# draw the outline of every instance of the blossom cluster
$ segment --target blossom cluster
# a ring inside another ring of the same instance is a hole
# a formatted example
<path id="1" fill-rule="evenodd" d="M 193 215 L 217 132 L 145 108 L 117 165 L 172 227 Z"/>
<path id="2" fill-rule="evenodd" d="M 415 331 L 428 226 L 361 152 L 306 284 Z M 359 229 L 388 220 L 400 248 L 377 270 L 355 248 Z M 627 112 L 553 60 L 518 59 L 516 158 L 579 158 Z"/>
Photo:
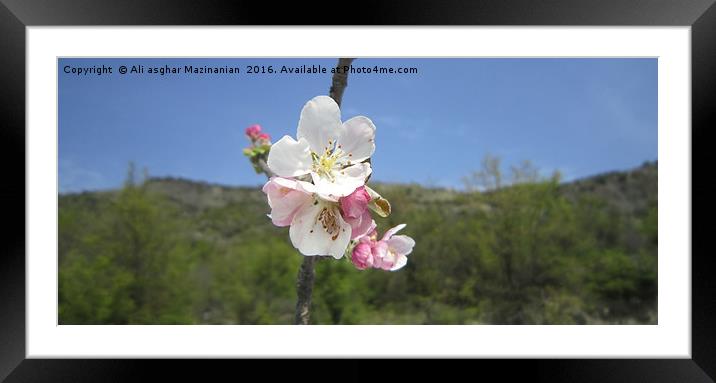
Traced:
<path id="1" fill-rule="evenodd" d="M 296 139 L 286 135 L 272 145 L 268 151 L 267 166 L 275 175 L 268 180 L 262 190 L 266 194 L 271 211 L 269 215 L 274 225 L 281 227 L 289 226 L 289 235 L 293 246 L 306 256 L 331 256 L 340 260 L 346 253 L 358 269 L 376 268 L 386 270 L 397 270 L 404 266 L 415 244 L 413 239 L 404 235 L 394 235 L 406 225 L 399 225 L 389 230 L 379 240 L 376 230 L 377 225 L 371 214 L 371 210 L 384 218 L 390 213 L 390 203 L 365 184 L 373 171 L 369 160 L 375 150 L 375 126 L 369 118 L 359 115 L 342 123 L 339 107 L 333 99 L 327 96 L 318 96 L 307 102 L 300 113 Z M 261 129 L 257 125 L 247 128 L 246 135 L 260 140 Z"/>

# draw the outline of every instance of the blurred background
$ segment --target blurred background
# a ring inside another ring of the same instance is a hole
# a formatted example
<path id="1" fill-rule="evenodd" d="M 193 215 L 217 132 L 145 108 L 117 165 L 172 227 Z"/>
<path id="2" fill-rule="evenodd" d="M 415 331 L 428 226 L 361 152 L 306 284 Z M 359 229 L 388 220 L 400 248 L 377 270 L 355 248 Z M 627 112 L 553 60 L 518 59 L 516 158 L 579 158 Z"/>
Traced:
<path id="1" fill-rule="evenodd" d="M 375 122 L 377 131 L 371 186 L 392 202 L 393 214 L 387 219 L 376 217 L 380 232 L 401 222 L 409 225 L 402 231 L 418 242 L 406 267 L 397 272 L 355 269 L 348 259 L 318 261 L 311 322 L 319 324 L 657 324 L 657 60 L 653 59 L 361 59 L 353 62 L 356 67 L 417 68 L 417 74 L 350 74 L 342 106 L 343 119 L 365 114 Z M 294 316 L 296 274 L 302 257 L 291 245 L 287 228 L 275 228 L 266 216 L 270 209 L 260 188 L 266 177 L 256 174 L 241 150 L 248 145 L 243 129 L 256 122 L 277 141 L 284 133 L 294 137 L 301 106 L 312 97 L 328 93 L 335 59 L 60 59 L 58 63 L 59 98 L 59 324 L 290 324 Z M 119 65 L 151 67 L 240 67 L 241 74 L 118 74 Z M 300 68 L 304 65 L 327 67 L 328 74 L 246 73 L 247 66 Z M 114 74 L 82 76 L 65 72 L 63 68 L 99 66 L 114 66 Z"/>

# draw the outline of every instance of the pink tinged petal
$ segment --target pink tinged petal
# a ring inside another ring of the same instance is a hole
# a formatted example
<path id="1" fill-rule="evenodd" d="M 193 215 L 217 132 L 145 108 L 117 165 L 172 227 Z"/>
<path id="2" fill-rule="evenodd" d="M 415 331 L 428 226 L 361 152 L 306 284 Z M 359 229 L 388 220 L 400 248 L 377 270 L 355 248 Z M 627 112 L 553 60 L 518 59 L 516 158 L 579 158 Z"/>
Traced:
<path id="1" fill-rule="evenodd" d="M 369 158 L 375 152 L 375 126 L 371 120 L 363 116 L 358 116 L 345 121 L 341 128 L 337 141 L 339 149 L 343 151 L 344 155 L 341 160 L 344 162 L 351 161 L 351 163 L 359 163 Z"/>
<path id="2" fill-rule="evenodd" d="M 297 180 L 295 182 L 295 189 L 309 194 L 315 194 L 316 190 L 315 185 L 309 182 Z"/>
<path id="3" fill-rule="evenodd" d="M 297 134 L 298 139 L 305 138 L 310 145 L 310 149 L 320 155 L 328 149 L 332 149 L 341 128 L 340 111 L 339 107 L 331 97 L 325 96 L 317 96 L 306 103 L 302 109 L 298 125 Z"/>
<path id="4" fill-rule="evenodd" d="M 270 216 L 274 225 L 281 227 L 289 226 L 294 216 L 305 204 L 309 203 L 314 199 L 311 195 L 300 190 L 296 189 L 297 181 L 285 179 L 278 177 L 272 177 L 264 186 L 262 190 L 267 194 L 269 206 L 272 208 Z"/>
<path id="5" fill-rule="evenodd" d="M 374 267 L 379 269 L 386 270 L 391 270 L 394 265 L 395 261 L 393 258 L 388 259 L 384 258 L 378 263 L 378 262 L 374 263 Z"/>
<path id="6" fill-rule="evenodd" d="M 378 241 L 373 243 L 371 247 L 374 260 L 374 267 L 386 270 L 388 270 L 392 267 L 394 262 L 390 255 L 388 251 L 388 246 L 386 242 L 382 241 Z"/>
<path id="7" fill-rule="evenodd" d="M 274 225 L 281 227 L 289 226 L 293 220 L 294 217 L 303 206 L 312 203 L 313 198 L 310 196 L 296 191 L 292 191 L 283 198 L 277 201 L 273 204 L 270 216 Z"/>
<path id="8" fill-rule="evenodd" d="M 406 265 L 408 260 L 406 256 L 404 255 L 398 255 L 396 258 L 395 264 L 390 268 L 390 271 L 395 271 L 400 269 Z"/>
<path id="9" fill-rule="evenodd" d="M 373 266 L 373 256 L 371 250 L 371 245 L 364 243 L 359 243 L 353 250 L 351 257 L 351 261 L 358 269 L 363 270 L 369 268 Z"/>
<path id="10" fill-rule="evenodd" d="M 369 229 L 368 229 L 366 234 L 359 238 L 357 238 L 358 241 L 368 243 L 372 245 L 376 243 L 377 239 L 377 233 L 376 231 L 377 225 L 374 220 L 371 219 L 371 223 Z"/>
<path id="11" fill-rule="evenodd" d="M 281 196 L 286 194 L 286 189 L 299 191 L 306 194 L 313 194 L 310 188 L 314 187 L 309 183 L 288 178 L 273 176 L 269 180 L 261 190 L 269 196 L 269 205 L 271 201 L 272 196 Z M 283 193 L 279 193 L 280 190 Z"/>
<path id="12" fill-rule="evenodd" d="M 387 240 L 391 238 L 394 234 L 406 227 L 406 224 L 400 224 L 392 228 L 385 232 L 383 237 L 382 240 Z"/>
<path id="13" fill-rule="evenodd" d="M 349 195 L 340 199 L 341 209 L 344 217 L 355 218 L 360 218 L 368 208 L 368 204 L 371 198 L 363 185 Z"/>
<path id="14" fill-rule="evenodd" d="M 271 177 L 264 185 L 261 190 L 267 195 L 269 206 L 272 206 L 272 200 L 279 198 L 286 193 L 280 193 L 282 187 L 288 189 L 294 189 L 290 186 L 284 186 L 289 185 L 295 181 L 278 177 Z M 285 180 L 287 182 L 280 182 Z"/>
<path id="15" fill-rule="evenodd" d="M 379 242 L 375 242 L 372 246 L 372 250 L 374 257 L 382 259 L 386 257 L 388 252 L 388 247 L 387 242 L 381 241 L 377 241 Z"/>
<path id="16" fill-rule="evenodd" d="M 377 231 L 376 233 L 377 225 L 376 223 L 373 219 L 371 222 L 370 228 L 367 235 L 368 236 L 372 237 L 373 239 L 377 238 Z"/>
<path id="17" fill-rule="evenodd" d="M 270 197 L 273 193 L 281 188 L 286 188 L 294 190 L 297 189 L 297 181 L 293 179 L 281 177 L 274 176 L 269 178 L 269 179 L 263 187 L 262 190 L 265 193 Z"/>
<path id="18" fill-rule="evenodd" d="M 387 242 L 390 251 L 397 255 L 406 256 L 411 253 L 415 245 L 415 241 L 411 237 L 404 235 L 396 235 L 387 240 Z"/>
<path id="19" fill-rule="evenodd" d="M 352 234 L 351 239 L 355 239 L 366 236 L 369 233 L 374 230 L 375 221 L 373 221 L 369 210 L 366 210 L 360 217 L 356 218 L 344 217 L 345 221 L 351 226 L 352 230 Z"/>
<path id="20" fill-rule="evenodd" d="M 377 234 L 375 230 L 377 226 L 374 220 L 372 220 L 370 228 L 368 230 L 367 234 L 366 234 L 361 237 L 357 238 L 357 240 L 361 242 L 365 242 L 371 244 L 376 242 Z"/>
<path id="21" fill-rule="evenodd" d="M 289 230 L 289 234 L 293 245 L 304 255 L 310 256 L 317 255 L 330 255 L 337 259 L 343 256 L 350 240 L 351 234 L 351 227 L 341 217 L 337 204 L 330 204 L 322 202 L 305 204 L 294 217 Z"/>
<path id="22" fill-rule="evenodd" d="M 303 139 L 295 140 L 289 136 L 285 136 L 272 145 L 268 155 L 267 164 L 269 168 L 279 176 L 286 177 L 295 177 L 309 173 L 312 166 L 312 160 L 308 143 Z"/>
<path id="23" fill-rule="evenodd" d="M 365 179 L 371 174 L 372 170 L 369 163 L 362 163 L 353 165 L 342 170 L 334 170 L 332 173 L 333 179 L 322 176 L 314 172 L 311 172 L 312 179 L 316 187 L 316 192 L 322 195 L 330 196 L 334 198 L 338 198 L 347 196 L 354 192 L 356 188 L 360 187 L 365 185 Z"/>

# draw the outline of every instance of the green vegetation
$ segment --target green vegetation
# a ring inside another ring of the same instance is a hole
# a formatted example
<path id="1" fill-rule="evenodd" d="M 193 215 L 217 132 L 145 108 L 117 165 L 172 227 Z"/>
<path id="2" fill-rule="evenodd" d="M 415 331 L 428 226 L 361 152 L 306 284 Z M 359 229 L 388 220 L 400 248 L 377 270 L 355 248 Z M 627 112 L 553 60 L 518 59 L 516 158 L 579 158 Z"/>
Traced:
<path id="1" fill-rule="evenodd" d="M 657 165 L 652 162 L 630 172 L 614 172 L 566 184 L 560 183 L 558 174 L 545 179 L 527 162 L 504 174 L 499 159 L 486 158 L 482 170 L 465 177 L 467 192 L 408 185 L 372 184 L 395 208 L 390 218 L 376 218 L 380 231 L 399 223 L 409 224 L 404 231 L 418 242 L 406 267 L 400 271 L 356 270 L 347 259 L 318 261 L 313 301 L 312 323 L 327 324 L 598 324 L 656 323 L 657 273 Z M 59 319 L 61 324 L 290 324 L 295 304 L 295 277 L 302 257 L 292 248 L 286 229 L 271 225 L 265 196 L 256 188 L 232 188 L 174 179 L 151 179 L 136 183 L 132 169 L 122 190 L 61 195 L 59 199 Z"/>

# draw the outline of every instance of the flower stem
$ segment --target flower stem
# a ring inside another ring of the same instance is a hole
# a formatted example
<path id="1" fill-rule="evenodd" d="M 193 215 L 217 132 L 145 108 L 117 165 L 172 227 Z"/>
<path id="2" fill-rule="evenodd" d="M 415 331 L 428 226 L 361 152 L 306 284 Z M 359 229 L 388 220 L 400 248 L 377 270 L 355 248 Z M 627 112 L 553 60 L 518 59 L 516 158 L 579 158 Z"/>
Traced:
<path id="1" fill-rule="evenodd" d="M 301 325 L 307 325 L 310 321 L 310 313 L 313 287 L 315 276 L 315 263 L 319 257 L 313 256 L 305 256 L 298 272 L 297 279 L 297 301 L 295 313 L 294 324 Z M 348 73 L 341 70 L 334 73 L 332 80 L 332 84 L 329 92 L 329 96 L 334 99 L 339 106 L 341 105 L 342 97 L 347 84 Z M 342 69 L 345 66 L 351 65 L 353 58 L 339 58 L 337 66 Z"/>

